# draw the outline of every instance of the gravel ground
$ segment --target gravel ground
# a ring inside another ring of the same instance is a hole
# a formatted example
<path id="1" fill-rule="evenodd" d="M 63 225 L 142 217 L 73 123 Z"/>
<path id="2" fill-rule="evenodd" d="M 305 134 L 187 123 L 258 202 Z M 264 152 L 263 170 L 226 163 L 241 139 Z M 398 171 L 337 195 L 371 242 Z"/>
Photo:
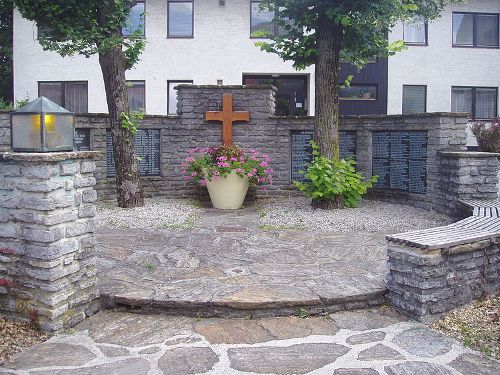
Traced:
<path id="1" fill-rule="evenodd" d="M 487 355 L 500 360 L 500 297 L 486 299 L 488 300 L 477 301 L 462 308 L 455 310 L 448 314 L 440 320 L 432 324 L 430 327 L 445 334 L 449 335 L 464 343 L 464 345 L 471 348 L 482 352 Z"/>
<path id="2" fill-rule="evenodd" d="M 27 349 L 36 344 L 44 341 L 48 339 L 47 335 L 37 330 L 29 323 L 22 323 L 9 320 L 1 315 L 0 318 L 0 367 L 8 360 L 10 356 Z"/>
<path id="3" fill-rule="evenodd" d="M 114 227 L 119 228 L 154 229 L 165 229 L 188 228 L 192 226 L 199 210 L 197 206 L 196 202 L 187 200 L 178 200 L 163 198 L 146 199 L 144 207 L 125 209 L 117 207 L 116 202 L 101 202 L 97 204 L 97 209 L 96 222 L 98 228 Z"/>
<path id="4" fill-rule="evenodd" d="M 260 224 L 263 229 L 291 229 L 302 228 L 306 230 L 321 231 L 335 231 L 346 232 L 355 231 L 395 233 L 446 225 L 453 221 L 447 216 L 405 205 L 394 204 L 372 200 L 363 200 L 359 208 L 336 210 L 313 209 L 310 204 L 310 200 L 302 197 L 294 197 L 264 204 L 260 209 Z"/>

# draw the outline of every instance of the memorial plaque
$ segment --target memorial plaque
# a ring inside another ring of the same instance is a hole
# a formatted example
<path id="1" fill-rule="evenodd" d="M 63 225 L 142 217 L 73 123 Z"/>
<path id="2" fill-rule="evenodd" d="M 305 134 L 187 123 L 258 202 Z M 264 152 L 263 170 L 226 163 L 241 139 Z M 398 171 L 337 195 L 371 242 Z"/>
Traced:
<path id="1" fill-rule="evenodd" d="M 76 130 L 75 128 L 74 141 L 74 147 L 76 151 L 91 151 L 90 142 L 90 129 L 86 129 L 78 128 Z"/>
<path id="2" fill-rule="evenodd" d="M 379 180 L 374 187 L 377 188 L 398 190 L 424 194 L 426 193 L 427 174 L 427 131 L 378 131 L 373 133 L 373 156 L 372 173 L 379 176 Z"/>
<path id="3" fill-rule="evenodd" d="M 160 129 L 139 129 L 135 137 L 135 145 L 138 158 L 138 168 L 140 176 L 156 176 L 160 175 Z M 115 177 L 116 175 L 113 152 L 111 131 L 107 129 L 106 138 L 106 142 L 107 150 L 106 154 L 107 162 L 107 177 Z"/>
<path id="4" fill-rule="evenodd" d="M 312 131 L 291 131 L 291 181 L 304 181 L 304 175 L 298 172 L 301 171 L 305 171 L 308 165 L 312 160 L 312 148 L 309 142 L 313 140 L 314 132 Z M 345 159 L 350 158 L 356 158 L 357 136 L 356 131 L 340 131 L 340 157 Z"/>

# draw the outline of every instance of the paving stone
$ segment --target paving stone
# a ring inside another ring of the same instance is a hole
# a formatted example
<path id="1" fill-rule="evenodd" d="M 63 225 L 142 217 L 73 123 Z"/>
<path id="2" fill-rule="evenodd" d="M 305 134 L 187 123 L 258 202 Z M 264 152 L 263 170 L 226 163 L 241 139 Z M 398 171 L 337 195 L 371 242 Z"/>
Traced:
<path id="1" fill-rule="evenodd" d="M 373 369 L 365 368 L 344 368 L 340 369 L 336 369 L 333 374 L 334 375 L 379 375 L 379 372 Z"/>
<path id="2" fill-rule="evenodd" d="M 384 369 L 388 375 L 451 375 L 452 373 L 447 369 L 439 365 L 429 363 L 425 362 L 412 361 L 384 367 Z M 471 375 L 475 373 L 469 373 L 466 375 Z"/>
<path id="3" fill-rule="evenodd" d="M 347 311 L 340 312 L 330 315 L 334 322 L 339 328 L 348 329 L 356 331 L 362 331 L 383 328 L 393 324 L 406 320 L 406 318 L 399 314 L 395 310 L 388 308 L 381 308 L 383 309 L 371 310 Z"/>
<path id="4" fill-rule="evenodd" d="M 215 344 L 219 343 L 234 344 L 251 344 L 276 340 L 281 340 L 293 338 L 306 337 L 312 335 L 333 335 L 339 330 L 332 322 L 323 318 L 316 318 L 302 319 L 295 317 L 285 317 L 283 318 L 248 320 L 239 319 L 231 320 L 207 320 L 200 322 L 195 325 L 196 332 L 202 335 L 211 343 Z"/>
<path id="5" fill-rule="evenodd" d="M 210 371 L 219 360 L 218 356 L 209 348 L 174 348 L 167 351 L 158 361 L 158 365 L 165 375 L 196 374 L 204 373 Z"/>
<path id="6" fill-rule="evenodd" d="M 346 341 L 349 344 L 353 345 L 360 344 L 364 344 L 378 341 L 382 341 L 385 337 L 387 333 L 380 331 L 373 331 L 375 332 L 370 332 L 354 335 L 347 338 Z"/>
<path id="7" fill-rule="evenodd" d="M 341 345 L 333 344 L 298 344 L 287 347 L 265 347 L 229 349 L 228 354 L 232 368 L 236 370 L 245 372 L 283 374 L 303 374 L 323 367 L 333 362 L 338 358 L 348 352 L 349 348 Z"/>
<path id="8" fill-rule="evenodd" d="M 162 343 L 172 337 L 183 334 L 190 334 L 194 333 L 190 319 L 179 317 L 173 317 L 158 315 L 143 315 L 123 314 L 116 312 L 101 312 L 90 318 L 87 324 L 90 336 L 98 343 L 105 343 L 119 345 L 129 347 L 138 347 Z M 86 328 L 85 324 L 82 329 Z"/>
<path id="9" fill-rule="evenodd" d="M 461 373 L 465 375 L 469 374 L 480 375 L 496 375 L 500 374 L 500 362 L 496 361 L 474 354 L 467 353 L 463 354 L 450 363 L 449 365 Z"/>
<path id="10" fill-rule="evenodd" d="M 434 357 L 445 354 L 451 350 L 453 341 L 449 338 L 441 334 L 424 327 L 419 327 L 407 330 L 406 330 L 395 337 L 392 342 L 396 344 L 401 348 L 405 350 L 409 353 L 421 357 Z"/>
<path id="11" fill-rule="evenodd" d="M 158 347 L 151 347 L 139 351 L 139 354 L 153 354 L 158 352 L 162 349 Z"/>
<path id="12" fill-rule="evenodd" d="M 54 343 L 47 342 L 36 346 L 31 350 L 26 351 L 15 357 L 7 366 L 17 369 L 26 369 L 53 366 L 79 366 L 84 365 L 92 360 L 96 357 L 93 353 L 83 346 L 70 344 Z"/>
<path id="13" fill-rule="evenodd" d="M 108 357 L 117 357 L 126 356 L 130 354 L 129 350 L 125 348 L 116 347 L 102 346 L 98 346 L 98 347 L 103 354 Z"/>
<path id="14" fill-rule="evenodd" d="M 371 347 L 360 352 L 357 359 L 364 361 L 383 360 L 393 360 L 406 359 L 402 354 L 395 350 L 382 344 L 376 344 L 375 346 Z"/>
<path id="15" fill-rule="evenodd" d="M 97 365 L 96 366 L 73 369 L 55 370 L 30 372 L 30 375 L 132 375 L 147 375 L 149 371 L 150 367 L 149 363 L 144 359 L 138 358 L 131 358 L 115 362 Z"/>

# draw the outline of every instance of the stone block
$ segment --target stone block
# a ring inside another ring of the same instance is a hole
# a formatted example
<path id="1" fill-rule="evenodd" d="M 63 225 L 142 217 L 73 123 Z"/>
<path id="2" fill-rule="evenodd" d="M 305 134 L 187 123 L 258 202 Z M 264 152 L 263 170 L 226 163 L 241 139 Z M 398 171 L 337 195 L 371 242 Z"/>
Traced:
<path id="1" fill-rule="evenodd" d="M 95 216 L 96 214 L 96 207 L 93 205 L 85 205 L 78 208 L 78 217 L 81 218 L 91 218 Z"/>
<path id="2" fill-rule="evenodd" d="M 81 162 L 80 169 L 81 173 L 91 173 L 95 172 L 96 168 L 96 163 L 92 160 L 85 160 Z"/>
<path id="3" fill-rule="evenodd" d="M 79 241 L 74 238 L 69 238 L 61 240 L 55 243 L 45 245 L 29 244 L 26 247 L 26 255 L 32 258 L 47 260 L 57 259 L 64 255 L 77 252 L 79 247 Z"/>
<path id="4" fill-rule="evenodd" d="M 67 225 L 65 233 L 67 238 L 72 237 L 78 236 L 89 233 L 93 232 L 93 223 L 88 220 L 85 220 L 81 221 L 76 221 L 72 223 Z"/>
<path id="5" fill-rule="evenodd" d="M 2 175 L 5 177 L 18 177 L 22 175 L 22 166 L 18 164 L 6 164 L 2 163 L 1 165 L 0 163 L 0 175 Z"/>
<path id="6" fill-rule="evenodd" d="M 74 181 L 74 185 L 75 189 L 77 189 L 87 187 L 91 187 L 96 185 L 96 181 L 95 177 L 83 177 L 81 178 L 76 178 Z"/>
<path id="7" fill-rule="evenodd" d="M 78 162 L 70 161 L 72 162 L 61 163 L 60 168 L 60 172 L 61 176 L 65 176 L 74 175 L 80 172 L 80 163 Z"/>
<path id="8" fill-rule="evenodd" d="M 19 237 L 24 240 L 29 241 L 47 243 L 54 242 L 64 238 L 65 232 L 65 228 L 62 226 L 49 227 L 39 226 L 25 226 L 22 230 L 22 235 Z"/>
<path id="9" fill-rule="evenodd" d="M 85 203 L 92 203 L 96 201 L 97 199 L 97 194 L 96 190 L 92 189 L 90 190 L 85 190 L 81 193 L 82 195 L 82 202 Z"/>
<path id="10" fill-rule="evenodd" d="M 24 164 L 22 170 L 23 176 L 27 178 L 34 179 L 49 179 L 54 176 L 56 176 L 59 172 L 59 168 L 57 164 Z"/>
<path id="11" fill-rule="evenodd" d="M 11 222 L 7 222 L 9 223 L 5 223 L 0 226 L 0 238 L 18 238 L 20 233 L 21 233 L 21 228 L 19 224 Z"/>

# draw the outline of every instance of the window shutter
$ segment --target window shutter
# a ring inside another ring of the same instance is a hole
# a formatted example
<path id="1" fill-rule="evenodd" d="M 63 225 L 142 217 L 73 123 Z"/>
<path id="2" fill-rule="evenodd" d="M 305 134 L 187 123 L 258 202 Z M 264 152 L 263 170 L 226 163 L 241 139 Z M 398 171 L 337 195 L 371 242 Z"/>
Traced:
<path id="1" fill-rule="evenodd" d="M 402 112 L 403 114 L 414 113 L 426 113 L 426 86 L 414 85 L 403 85 L 403 99 Z"/>

